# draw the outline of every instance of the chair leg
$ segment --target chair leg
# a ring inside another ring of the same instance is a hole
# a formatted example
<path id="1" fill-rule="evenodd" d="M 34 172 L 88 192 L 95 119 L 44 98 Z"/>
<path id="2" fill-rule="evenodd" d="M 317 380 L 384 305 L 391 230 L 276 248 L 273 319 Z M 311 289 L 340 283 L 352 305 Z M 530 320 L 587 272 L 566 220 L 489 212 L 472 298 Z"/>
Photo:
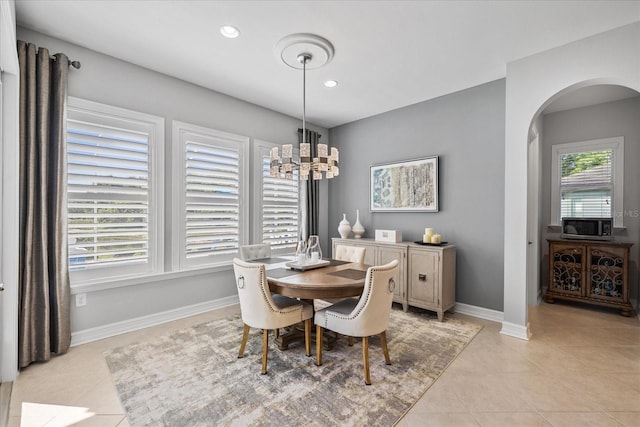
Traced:
<path id="1" fill-rule="evenodd" d="M 369 365 L 368 344 L 368 336 L 367 338 L 366 336 L 362 338 L 363 360 L 364 369 L 365 383 L 367 385 L 371 385 Z"/>
<path id="2" fill-rule="evenodd" d="M 274 335 L 276 339 L 279 338 L 280 334 L 279 333 L 279 328 L 276 328 L 274 332 Z"/>
<path id="3" fill-rule="evenodd" d="M 306 355 L 307 357 L 311 356 L 311 336 L 310 338 L 311 332 L 311 319 L 306 319 L 304 323 L 305 327 L 305 347 Z"/>
<path id="4" fill-rule="evenodd" d="M 262 367 L 261 374 L 264 375 L 267 373 L 267 365 L 268 343 L 268 329 L 263 329 L 263 346 L 262 363 Z"/>
<path id="5" fill-rule="evenodd" d="M 385 360 L 386 365 L 391 365 L 391 362 L 388 350 L 387 343 L 386 335 L 386 331 L 384 331 L 380 334 L 381 340 L 381 346 L 384 354 Z"/>
<path id="6" fill-rule="evenodd" d="M 320 325 L 316 325 L 316 365 L 321 367 L 322 363 L 322 343 L 323 329 Z"/>
<path id="7" fill-rule="evenodd" d="M 248 325 L 244 324 L 243 333 L 240 349 L 239 348 L 238 358 L 242 358 L 244 354 L 245 348 L 247 341 L 250 328 Z"/>
<path id="8" fill-rule="evenodd" d="M 353 336 L 348 336 L 348 344 L 349 346 L 353 346 L 354 342 Z"/>

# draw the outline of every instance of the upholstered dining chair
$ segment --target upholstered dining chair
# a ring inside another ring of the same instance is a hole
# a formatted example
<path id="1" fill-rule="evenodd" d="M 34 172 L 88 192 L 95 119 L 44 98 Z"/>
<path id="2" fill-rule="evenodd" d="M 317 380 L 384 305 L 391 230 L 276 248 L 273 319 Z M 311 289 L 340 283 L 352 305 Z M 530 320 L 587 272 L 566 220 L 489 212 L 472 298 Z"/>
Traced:
<path id="1" fill-rule="evenodd" d="M 347 261 L 357 263 L 364 263 L 364 260 L 366 248 L 346 245 L 336 245 L 335 250 L 334 259 L 343 261 Z M 326 299 L 326 301 L 332 303 L 337 303 L 342 299 Z M 348 337 L 349 341 L 349 345 L 353 345 L 353 337 Z"/>
<path id="2" fill-rule="evenodd" d="M 251 260 L 256 259 L 267 258 L 271 256 L 271 244 L 252 244 L 250 245 L 244 245 L 239 247 L 239 251 L 240 259 L 245 260 Z"/>
<path id="3" fill-rule="evenodd" d="M 271 293 L 267 282 L 265 264 L 245 262 L 235 257 L 233 261 L 235 279 L 238 290 L 243 326 L 243 334 L 238 358 L 243 358 L 250 327 L 262 329 L 263 333 L 262 368 L 261 372 L 264 376 L 267 372 L 268 336 L 269 330 L 293 325 L 303 321 L 305 326 L 305 350 L 307 356 L 311 356 L 310 336 L 311 332 L 311 320 L 313 316 L 313 307 L 308 303 L 295 299 Z"/>
<path id="4" fill-rule="evenodd" d="M 334 256 L 335 259 L 339 260 L 352 262 L 357 263 L 364 263 L 365 252 L 366 248 L 346 245 L 336 245 L 336 250 Z"/>
<path id="5" fill-rule="evenodd" d="M 362 349 L 365 383 L 371 385 L 369 365 L 368 344 L 368 337 L 379 334 L 381 339 L 381 345 L 387 365 L 391 364 L 387 346 L 386 331 L 392 304 L 393 294 L 396 285 L 395 280 L 398 268 L 398 261 L 394 260 L 386 265 L 370 267 L 367 271 L 363 293 L 359 300 L 348 298 L 326 308 L 316 311 L 314 320 L 316 325 L 316 365 L 320 366 L 322 362 L 322 340 L 323 328 L 352 337 L 362 337 Z"/>

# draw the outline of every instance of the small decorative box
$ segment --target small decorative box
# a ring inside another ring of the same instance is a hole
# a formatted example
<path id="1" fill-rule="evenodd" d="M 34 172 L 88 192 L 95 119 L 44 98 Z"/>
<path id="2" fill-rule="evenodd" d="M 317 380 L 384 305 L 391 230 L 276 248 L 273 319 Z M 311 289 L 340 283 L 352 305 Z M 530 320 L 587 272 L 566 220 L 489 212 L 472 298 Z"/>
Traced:
<path id="1" fill-rule="evenodd" d="M 375 240 L 377 241 L 392 242 L 396 243 L 402 241 L 402 232 L 397 230 L 375 230 Z"/>

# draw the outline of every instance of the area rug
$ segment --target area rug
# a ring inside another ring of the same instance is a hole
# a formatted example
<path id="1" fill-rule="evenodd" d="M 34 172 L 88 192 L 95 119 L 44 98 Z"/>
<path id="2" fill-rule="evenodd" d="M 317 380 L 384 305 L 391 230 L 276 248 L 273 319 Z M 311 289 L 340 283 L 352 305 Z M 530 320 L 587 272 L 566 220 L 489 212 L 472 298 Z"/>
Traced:
<path id="1" fill-rule="evenodd" d="M 242 332 L 242 322 L 238 315 L 204 323 L 147 341 L 109 350 L 104 354 L 131 426 L 325 426 L 392 426 L 413 405 L 480 330 L 480 326 L 448 316 L 441 323 L 429 312 L 414 309 L 406 313 L 393 306 L 387 336 L 392 365 L 385 365 L 379 338 L 371 338 L 369 351 L 372 386 L 363 384 L 362 349 L 359 339 L 350 348 L 345 338 L 338 339 L 332 351 L 323 351 L 323 366 L 315 366 L 315 347 L 312 357 L 305 357 L 303 344 L 292 344 L 287 351 L 279 351 L 271 334 L 267 375 L 260 375 L 261 332 L 252 328 L 244 358 L 237 358 Z"/>

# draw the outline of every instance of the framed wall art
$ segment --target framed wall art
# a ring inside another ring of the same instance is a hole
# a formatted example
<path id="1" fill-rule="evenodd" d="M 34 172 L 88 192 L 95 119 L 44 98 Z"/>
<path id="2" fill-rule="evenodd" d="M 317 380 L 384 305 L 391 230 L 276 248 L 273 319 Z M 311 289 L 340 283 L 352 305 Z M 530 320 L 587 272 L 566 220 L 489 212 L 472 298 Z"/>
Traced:
<path id="1" fill-rule="evenodd" d="M 424 158 L 370 166 L 370 208 L 371 212 L 386 211 L 438 212 L 438 155 Z"/>

